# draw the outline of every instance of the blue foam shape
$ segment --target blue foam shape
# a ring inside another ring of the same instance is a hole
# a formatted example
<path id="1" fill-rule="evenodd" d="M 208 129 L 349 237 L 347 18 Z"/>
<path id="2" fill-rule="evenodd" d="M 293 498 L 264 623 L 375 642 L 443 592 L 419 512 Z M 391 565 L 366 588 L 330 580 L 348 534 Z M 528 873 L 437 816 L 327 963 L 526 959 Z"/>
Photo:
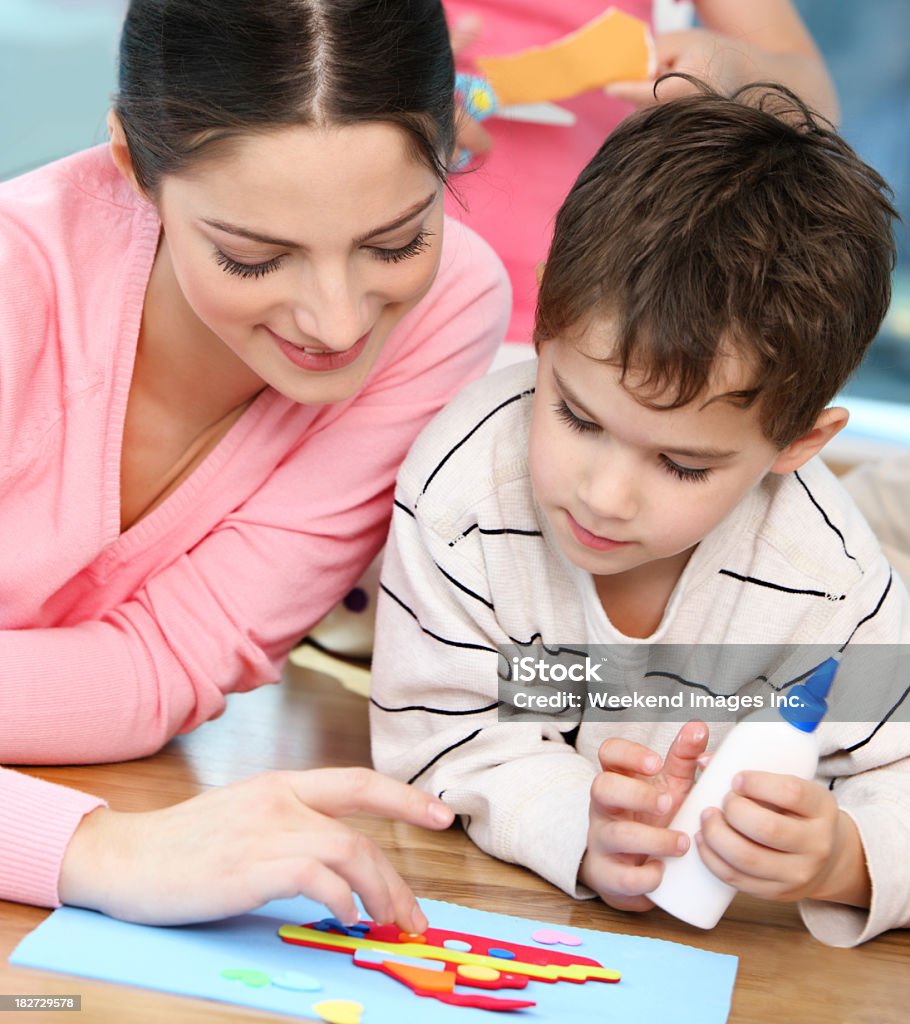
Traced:
<path id="1" fill-rule="evenodd" d="M 353 966 L 350 955 L 286 944 L 276 936 L 279 926 L 319 920 L 325 912 L 322 906 L 302 897 L 274 902 L 250 914 L 206 924 L 168 928 L 127 924 L 90 911 L 66 907 L 57 910 L 19 943 L 9 963 L 299 1016 L 309 1016 L 314 994 L 289 991 L 273 986 L 255 990 L 219 977 L 227 967 L 261 970 L 271 975 L 286 971 L 304 972 L 322 981 L 321 999 L 355 999 L 365 1005 L 371 1024 L 397 1024 L 413 1015 L 424 1024 L 490 1024 L 488 1011 L 447 1005 L 431 999 L 420 999 L 381 973 Z M 531 981 L 521 995 L 538 1003 L 520 1014 L 525 1024 L 586 1024 L 601 1020 L 620 1020 L 627 1024 L 724 1024 L 728 1017 L 738 958 L 661 940 L 572 928 L 584 941 L 584 955 L 623 973 L 620 983 L 552 984 Z M 529 935 L 538 928 L 560 929 L 561 925 L 485 912 L 434 900 L 419 901 L 433 927 L 481 935 L 496 941 L 529 944 Z"/>

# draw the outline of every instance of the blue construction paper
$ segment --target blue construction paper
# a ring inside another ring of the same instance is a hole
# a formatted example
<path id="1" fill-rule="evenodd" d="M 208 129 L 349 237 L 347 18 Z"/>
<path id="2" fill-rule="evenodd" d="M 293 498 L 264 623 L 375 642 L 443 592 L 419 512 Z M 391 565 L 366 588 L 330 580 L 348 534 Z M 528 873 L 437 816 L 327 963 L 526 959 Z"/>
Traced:
<path id="1" fill-rule="evenodd" d="M 304 924 L 326 917 L 324 906 L 300 897 L 292 900 L 275 901 L 250 914 L 208 924 L 167 928 L 127 924 L 94 912 L 66 907 L 57 910 L 20 943 L 10 958 L 10 963 L 301 1016 L 315 1016 L 310 1007 L 324 999 L 353 999 L 365 1005 L 363 1024 L 398 1024 L 405 1019 L 420 1019 L 423 1024 L 472 1024 L 479 1021 L 508 1023 L 509 1015 L 449 1005 L 414 995 L 404 986 L 378 972 L 353 966 L 350 955 L 289 945 L 280 940 L 276 930 L 283 924 Z M 434 900 L 419 901 L 432 926 L 530 945 L 538 927 L 570 932 L 584 941 L 580 947 L 546 947 L 590 958 L 623 974 L 620 983 L 547 983 L 531 980 L 524 991 L 501 990 L 488 995 L 536 1000 L 536 1007 L 514 1012 L 515 1023 L 588 1024 L 602 1019 L 634 1024 L 723 1024 L 728 1017 L 738 958 L 660 940 L 564 926 L 485 912 Z M 294 992 L 272 985 L 257 990 L 219 976 L 226 968 L 259 970 L 273 976 L 285 971 L 302 972 L 317 977 L 324 987 L 318 992 Z"/>

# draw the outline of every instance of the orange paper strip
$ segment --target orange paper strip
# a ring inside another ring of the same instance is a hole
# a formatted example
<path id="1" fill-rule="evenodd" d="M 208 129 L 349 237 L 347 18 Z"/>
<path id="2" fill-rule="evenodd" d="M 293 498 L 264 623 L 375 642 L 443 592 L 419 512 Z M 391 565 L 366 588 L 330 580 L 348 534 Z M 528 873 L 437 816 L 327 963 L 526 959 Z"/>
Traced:
<path id="1" fill-rule="evenodd" d="M 605 13 L 574 32 L 544 47 L 534 47 L 511 55 L 499 57 L 478 57 L 476 63 L 481 73 L 490 83 L 501 106 L 566 99 L 614 81 L 647 79 L 653 72 L 653 44 L 647 25 L 639 19 L 611 7 Z"/>

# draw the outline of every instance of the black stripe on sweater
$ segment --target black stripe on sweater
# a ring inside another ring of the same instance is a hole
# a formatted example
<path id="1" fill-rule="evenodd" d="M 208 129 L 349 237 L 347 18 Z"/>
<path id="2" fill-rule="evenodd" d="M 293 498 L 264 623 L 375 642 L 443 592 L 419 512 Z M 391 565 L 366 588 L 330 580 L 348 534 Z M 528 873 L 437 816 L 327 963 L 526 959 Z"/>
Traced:
<path id="1" fill-rule="evenodd" d="M 434 633 L 422 625 L 416 613 L 404 602 L 384 583 L 380 583 L 380 589 L 390 597 L 405 611 L 413 618 L 422 632 L 438 642 L 445 645 L 463 649 L 470 649 L 489 652 L 500 655 L 499 651 L 495 648 L 483 645 L 453 640 Z"/>
<path id="2" fill-rule="evenodd" d="M 869 743 L 880 729 L 885 725 L 907 698 L 910 693 L 910 686 L 908 686 L 894 704 L 866 738 L 850 746 L 845 748 L 845 752 L 851 753 Z"/>
<path id="3" fill-rule="evenodd" d="M 381 711 L 389 713 L 397 713 L 413 711 L 419 711 L 431 714 L 450 716 L 466 716 L 484 713 L 499 708 L 502 702 L 497 701 L 481 708 L 462 710 L 454 710 L 418 705 L 414 705 L 399 707 L 390 707 L 379 704 L 374 697 L 369 697 L 370 703 Z"/>
<path id="4" fill-rule="evenodd" d="M 811 492 L 805 482 L 800 476 L 798 471 L 794 471 L 794 476 L 801 485 L 812 503 L 819 512 L 827 525 L 839 538 L 846 557 L 858 563 L 856 558 L 848 551 L 843 533 L 831 520 L 825 511 Z"/>
<path id="5" fill-rule="evenodd" d="M 484 605 L 492 611 L 495 611 L 493 603 L 470 589 L 451 575 L 437 563 L 435 561 L 434 564 L 441 574 L 452 584 L 461 591 Z"/>
<path id="6" fill-rule="evenodd" d="M 429 475 L 420 494 L 425 494 L 433 479 L 446 463 L 484 424 L 501 411 L 515 402 L 534 394 L 534 388 L 530 388 L 504 401 L 485 416 L 447 452 Z"/>
<path id="7" fill-rule="evenodd" d="M 721 569 L 719 573 L 743 582 L 787 593 L 825 598 L 830 601 L 843 601 L 847 595 L 833 595 L 818 590 L 794 588 L 753 577 L 739 574 L 731 570 Z"/>
<path id="8" fill-rule="evenodd" d="M 412 784 L 424 773 L 448 753 L 469 742 L 475 738 L 482 731 L 479 728 L 466 737 L 452 744 L 438 753 L 411 777 L 407 781 L 408 784 Z"/>
<path id="9" fill-rule="evenodd" d="M 867 622 L 874 618 L 879 612 L 884 602 L 890 591 L 893 579 L 893 571 L 889 571 L 889 576 L 887 584 L 878 601 L 874 609 L 860 620 L 851 632 L 847 640 L 840 649 L 842 652 L 852 640 L 857 631 Z"/>
<path id="10" fill-rule="evenodd" d="M 513 535 L 533 537 L 543 537 L 541 530 L 529 530 L 517 528 L 481 528 L 478 523 L 474 523 L 453 539 L 448 542 L 449 547 L 452 547 L 470 534 L 475 530 L 484 535 Z"/>

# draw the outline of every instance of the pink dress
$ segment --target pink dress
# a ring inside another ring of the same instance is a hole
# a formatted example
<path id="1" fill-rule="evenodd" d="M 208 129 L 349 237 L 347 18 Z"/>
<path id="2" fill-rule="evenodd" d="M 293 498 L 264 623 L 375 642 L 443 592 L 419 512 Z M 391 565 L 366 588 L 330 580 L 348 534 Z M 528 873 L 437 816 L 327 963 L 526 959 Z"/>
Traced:
<path id="1" fill-rule="evenodd" d="M 578 122 L 571 128 L 490 119 L 483 123 L 493 138 L 493 150 L 467 173 L 453 176 L 452 183 L 465 208 L 450 195 L 446 213 L 468 224 L 491 244 L 506 266 L 513 287 L 513 312 L 506 340 L 528 343 L 531 339 L 536 298 L 536 266 L 546 258 L 555 214 L 577 176 L 616 124 L 632 109 L 628 105 L 611 99 L 598 90 L 559 104 L 575 113 Z M 557 3 L 534 0 L 443 0 L 450 27 L 466 14 L 478 14 L 484 23 L 480 40 L 458 56 L 459 70 L 472 71 L 475 55 L 501 55 L 552 42 L 615 6 L 650 23 L 652 0 L 621 0 L 613 4 L 599 0 L 573 0 Z"/>

